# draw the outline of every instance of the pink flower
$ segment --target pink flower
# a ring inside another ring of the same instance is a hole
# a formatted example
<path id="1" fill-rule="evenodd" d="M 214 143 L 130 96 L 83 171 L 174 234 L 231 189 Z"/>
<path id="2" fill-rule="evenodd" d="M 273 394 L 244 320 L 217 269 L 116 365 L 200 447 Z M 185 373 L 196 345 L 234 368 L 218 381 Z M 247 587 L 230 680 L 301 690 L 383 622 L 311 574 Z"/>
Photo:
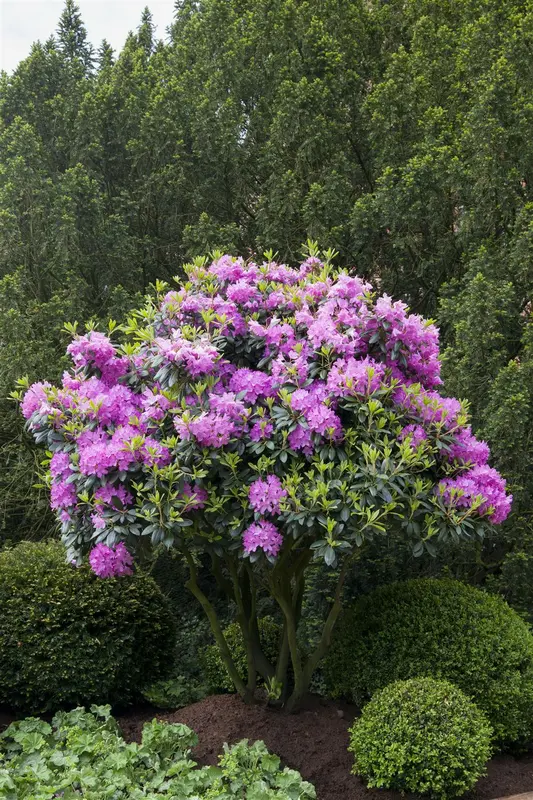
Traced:
<path id="1" fill-rule="evenodd" d="M 57 451 L 53 454 L 50 463 L 50 472 L 53 477 L 63 477 L 69 474 L 71 464 L 69 454 Z"/>
<path id="2" fill-rule="evenodd" d="M 263 419 L 255 423 L 252 427 L 250 431 L 250 438 L 253 442 L 257 442 L 262 440 L 271 438 L 273 431 L 273 426 L 271 422 L 267 419 Z"/>
<path id="3" fill-rule="evenodd" d="M 258 479 L 252 483 L 249 489 L 249 496 L 250 504 L 255 511 L 261 514 L 270 513 L 278 514 L 280 510 L 280 502 L 283 497 L 287 496 L 287 492 L 282 487 L 280 480 L 274 475 L 268 475 L 266 480 Z"/>
<path id="4" fill-rule="evenodd" d="M 288 439 L 290 447 L 295 451 L 302 450 L 305 455 L 311 455 L 313 451 L 313 445 L 311 431 L 307 428 L 303 428 L 302 426 L 298 426 L 295 430 L 290 433 Z"/>
<path id="5" fill-rule="evenodd" d="M 403 428 L 399 436 L 400 440 L 403 440 L 409 438 L 411 447 L 415 449 L 423 442 L 428 440 L 426 432 L 422 426 L 413 424 L 409 424 Z"/>
<path id="6" fill-rule="evenodd" d="M 94 330 L 83 336 L 79 336 L 68 346 L 67 351 L 71 356 L 76 368 L 80 369 L 84 367 L 95 368 L 100 372 L 103 381 L 110 386 L 116 384 L 117 380 L 126 373 L 129 365 L 128 359 L 117 357 L 115 348 L 107 336 Z"/>
<path id="7" fill-rule="evenodd" d="M 66 482 L 63 478 L 59 480 L 55 480 L 51 485 L 51 496 L 50 505 L 53 510 L 63 510 L 75 506 L 78 499 L 75 484 Z"/>
<path id="8" fill-rule="evenodd" d="M 188 482 L 183 485 L 182 497 L 187 503 L 187 510 L 195 510 L 204 508 L 208 498 L 208 494 L 205 489 L 196 485 L 193 487 Z"/>
<path id="9" fill-rule="evenodd" d="M 330 289 L 328 293 L 328 297 L 332 297 L 343 298 L 352 301 L 357 299 L 362 300 L 365 294 L 371 291 L 371 285 L 363 281 L 357 277 L 351 276 L 344 272 L 341 272 L 338 277 L 335 283 Z"/>
<path id="10" fill-rule="evenodd" d="M 369 357 L 359 360 L 354 358 L 338 359 L 332 367 L 327 380 L 327 389 L 336 396 L 344 396 L 360 394 L 365 395 L 371 394 L 379 388 L 383 380 L 385 367 Z"/>
<path id="11" fill-rule="evenodd" d="M 482 497 L 482 502 L 477 510 L 480 515 L 486 515 L 493 524 L 500 524 L 505 520 L 510 512 L 513 496 L 506 494 L 506 482 L 495 469 L 483 465 L 477 466 L 453 479 L 443 479 L 435 490 L 440 494 L 442 490 L 444 501 L 454 507 L 463 508 L 469 508 L 478 497 Z"/>
<path id="12" fill-rule="evenodd" d="M 133 574 L 132 566 L 134 560 L 122 542 L 113 548 L 101 543 L 95 546 L 91 551 L 89 555 L 89 561 L 92 571 L 99 577 L 104 578 L 124 576 Z"/>
<path id="13" fill-rule="evenodd" d="M 228 444 L 232 436 L 236 431 L 236 427 L 231 417 L 223 414 L 209 413 L 202 416 L 190 424 L 190 430 L 200 444 L 207 446 L 220 447 Z"/>
<path id="14" fill-rule="evenodd" d="M 404 408 L 410 416 L 414 417 L 426 424 L 442 424 L 445 429 L 450 430 L 456 426 L 458 417 L 462 410 L 461 402 L 453 398 L 442 397 L 435 391 L 427 391 L 421 387 L 417 393 L 410 390 L 408 385 L 406 388 L 399 386 L 393 394 L 393 403 Z"/>
<path id="15" fill-rule="evenodd" d="M 274 394 L 272 378 L 263 372 L 252 370 L 248 368 L 243 368 L 237 370 L 232 376 L 229 382 L 229 386 L 232 392 L 236 394 L 244 393 L 244 398 L 245 402 L 254 403 L 261 397 L 269 397 Z"/>
<path id="16" fill-rule="evenodd" d="M 261 295 L 257 289 L 249 284 L 246 280 L 241 279 L 228 287 L 227 292 L 228 299 L 238 304 L 246 306 L 252 306 L 256 307 L 261 299 Z"/>
<path id="17" fill-rule="evenodd" d="M 45 382 L 43 383 L 34 383 L 26 392 L 22 401 L 21 406 L 22 413 L 25 419 L 29 419 L 32 415 L 48 402 L 48 398 L 46 389 L 51 387 L 50 383 Z"/>
<path id="18" fill-rule="evenodd" d="M 246 275 L 247 271 L 243 260 L 239 258 L 234 260 L 230 255 L 225 255 L 217 261 L 212 263 L 209 269 L 209 272 L 217 276 L 221 282 L 226 281 L 230 283 L 235 283 L 241 279 Z"/>
<path id="19" fill-rule="evenodd" d="M 249 554 L 260 548 L 268 555 L 275 557 L 277 556 L 283 542 L 283 538 L 276 526 L 268 521 L 263 520 L 254 523 L 247 528 L 243 535 L 243 545 L 245 553 Z"/>
<path id="20" fill-rule="evenodd" d="M 214 373 L 219 356 L 218 350 L 206 340 L 199 339 L 193 342 L 187 340 L 178 335 L 171 339 L 163 337 L 156 338 L 154 344 L 158 352 L 162 354 L 168 362 L 181 365 L 192 378 L 202 375 Z"/>
<path id="21" fill-rule="evenodd" d="M 79 464 L 80 473 L 86 475 L 94 475 L 98 477 L 102 477 L 108 473 L 112 468 L 116 466 L 116 458 L 113 454 L 110 447 L 110 440 L 99 432 L 100 436 L 88 438 L 84 441 L 78 440 Z"/>
<path id="22" fill-rule="evenodd" d="M 173 405 L 169 399 L 164 395 L 157 391 L 157 387 L 146 388 L 142 394 L 141 398 L 142 409 L 141 422 L 145 424 L 149 427 L 153 426 L 164 419 L 167 412 Z"/>
<path id="23" fill-rule="evenodd" d="M 272 262 L 270 262 L 267 267 L 266 276 L 268 280 L 278 283 L 281 283 L 287 285 L 292 285 L 298 282 L 302 275 L 295 270 L 290 268 L 284 264 L 279 264 Z"/>
<path id="24" fill-rule="evenodd" d="M 331 408 L 323 404 L 319 404 L 306 413 L 306 419 L 311 431 L 333 438 L 339 438 L 342 434 L 342 426 L 339 418 Z"/>
<path id="25" fill-rule="evenodd" d="M 320 381 L 316 381 L 306 389 L 298 389 L 293 392 L 290 397 L 290 404 L 292 409 L 303 412 L 305 414 L 309 413 L 320 405 L 328 396 L 328 390 L 325 384 Z"/>
<path id="26" fill-rule="evenodd" d="M 486 464 L 490 454 L 488 446 L 484 441 L 479 441 L 473 435 L 469 426 L 454 433 L 455 441 L 446 457 L 451 461 L 456 460 L 465 464 L 469 463 L 480 466 Z"/>
<path id="27" fill-rule="evenodd" d="M 210 407 L 212 411 L 225 416 L 232 420 L 237 420 L 243 418 L 246 414 L 246 408 L 243 402 L 238 401 L 234 392 L 226 392 L 219 395 L 212 393 L 209 396 Z"/>
<path id="28" fill-rule="evenodd" d="M 322 261 L 316 257 L 310 255 L 300 266 L 299 271 L 302 276 L 306 276 L 313 272 L 319 273 L 323 269 L 324 265 Z"/>
<path id="29" fill-rule="evenodd" d="M 68 454 L 58 451 L 52 455 L 50 462 L 50 473 L 52 477 L 50 507 L 60 512 L 61 514 L 76 505 L 78 498 L 75 484 L 68 480 L 72 474 L 71 462 Z"/>
<path id="30" fill-rule="evenodd" d="M 96 531 L 100 531 L 106 529 L 106 522 L 104 517 L 97 513 L 93 513 L 91 516 L 91 520 Z"/>
<path id="31" fill-rule="evenodd" d="M 121 485 L 115 485 L 107 484 L 95 490 L 94 497 L 96 506 L 96 510 L 92 517 L 93 523 L 97 529 L 103 529 L 106 525 L 104 512 L 108 511 L 116 513 L 125 510 L 133 504 L 133 496 Z"/>

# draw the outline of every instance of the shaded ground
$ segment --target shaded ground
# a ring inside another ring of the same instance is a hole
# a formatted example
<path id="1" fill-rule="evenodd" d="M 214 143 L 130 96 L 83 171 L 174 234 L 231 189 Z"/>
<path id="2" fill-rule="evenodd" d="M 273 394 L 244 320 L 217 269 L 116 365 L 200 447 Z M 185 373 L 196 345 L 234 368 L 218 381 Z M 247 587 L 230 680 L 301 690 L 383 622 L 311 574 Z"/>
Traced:
<path id="1" fill-rule="evenodd" d="M 350 774 L 352 757 L 348 750 L 348 728 L 355 715 L 354 707 L 343 707 L 312 697 L 306 708 L 294 715 L 287 715 L 258 706 L 245 706 L 236 695 L 217 695 L 175 712 L 155 712 L 149 709 L 139 709 L 116 715 L 126 739 L 139 741 L 143 723 L 157 715 L 159 719 L 188 724 L 198 735 L 200 742 L 193 755 L 201 764 L 216 764 L 224 742 L 231 744 L 244 738 L 254 741 L 262 739 L 269 749 L 281 757 L 283 763 L 300 771 L 303 777 L 315 785 L 318 800 L 399 800 L 403 796 L 395 792 L 368 790 L 358 778 Z M 476 788 L 464 800 L 489 800 L 533 790 L 533 753 L 517 760 L 510 755 L 496 756 L 489 764 L 488 775 L 480 780 Z"/>

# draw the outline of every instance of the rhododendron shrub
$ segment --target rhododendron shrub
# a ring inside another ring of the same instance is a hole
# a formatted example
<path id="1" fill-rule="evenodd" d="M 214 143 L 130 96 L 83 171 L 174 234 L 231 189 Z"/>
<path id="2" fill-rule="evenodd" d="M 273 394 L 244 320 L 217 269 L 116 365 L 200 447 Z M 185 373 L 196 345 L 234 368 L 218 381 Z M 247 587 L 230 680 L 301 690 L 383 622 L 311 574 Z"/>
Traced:
<path id="1" fill-rule="evenodd" d="M 438 543 L 483 537 L 488 527 L 504 521 L 512 503 L 500 475 L 488 465 L 488 447 L 473 436 L 463 404 L 441 394 L 437 328 L 388 296 L 378 296 L 369 284 L 345 272 L 337 272 L 311 248 L 309 257 L 296 269 L 268 260 L 260 264 L 218 254 L 212 264 L 200 258 L 186 268 L 187 280 L 176 291 L 159 284 L 158 294 L 119 331 L 122 345 L 94 329 L 75 337 L 68 350 L 74 364 L 59 387 L 35 383 L 22 397 L 22 411 L 36 440 L 50 451 L 51 504 L 57 513 L 70 560 L 89 554 L 89 562 L 102 577 L 129 573 L 132 555 L 149 544 L 177 548 L 190 565 L 189 586 L 208 614 L 222 655 L 238 691 L 247 698 L 253 695 L 257 673 L 284 686 L 282 696 L 292 708 L 305 690 L 325 650 L 341 606 L 344 578 L 360 547 L 368 540 L 400 535 L 411 543 L 415 554 L 435 553 Z M 316 651 L 304 654 L 296 641 L 306 569 L 314 558 L 339 569 L 339 584 Z M 197 555 L 208 553 L 218 582 L 235 600 L 248 654 L 248 682 L 237 674 L 215 612 L 196 581 Z M 255 610 L 259 593 L 268 592 L 278 603 L 286 624 L 277 664 L 270 664 L 261 651 Z M 292 661 L 292 696 L 287 700 L 288 660 Z"/>

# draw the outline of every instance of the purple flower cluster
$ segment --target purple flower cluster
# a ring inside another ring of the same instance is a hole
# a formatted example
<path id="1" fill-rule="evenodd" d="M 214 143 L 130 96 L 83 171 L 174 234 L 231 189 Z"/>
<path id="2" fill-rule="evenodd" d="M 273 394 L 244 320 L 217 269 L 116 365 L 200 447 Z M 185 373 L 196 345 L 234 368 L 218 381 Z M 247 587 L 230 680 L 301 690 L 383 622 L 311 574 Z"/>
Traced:
<path id="1" fill-rule="evenodd" d="M 378 390 L 384 378 L 385 370 L 384 366 L 373 359 L 367 357 L 361 360 L 352 358 L 339 360 L 335 362 L 328 376 L 327 385 L 328 390 L 335 393 L 339 396 L 358 395 L 369 395 Z"/>
<path id="2" fill-rule="evenodd" d="M 214 372 L 219 355 L 215 347 L 211 346 L 207 340 L 194 342 L 187 341 L 179 336 L 173 336 L 169 339 L 159 337 L 155 341 L 155 345 L 168 362 L 181 366 L 190 377 L 195 377 Z"/>
<path id="3" fill-rule="evenodd" d="M 194 419 L 189 421 L 176 417 L 174 424 L 177 432 L 184 441 L 193 437 L 200 446 L 220 448 L 229 443 L 233 435 L 237 429 L 235 423 L 229 415 L 212 412 L 204 412 Z"/>
<path id="4" fill-rule="evenodd" d="M 114 548 L 101 543 L 95 546 L 91 551 L 89 555 L 89 561 L 92 571 L 99 577 L 103 578 L 118 577 L 132 575 L 133 558 L 123 543 L 119 542 Z"/>
<path id="5" fill-rule="evenodd" d="M 218 482 L 232 470 L 230 461 L 221 462 L 226 454 L 238 454 L 244 463 L 262 455 L 279 459 L 274 471 L 302 466 L 317 454 L 335 452 L 354 440 L 353 428 L 361 423 L 357 411 L 373 404 L 393 419 L 398 442 L 408 440 L 414 452 L 422 442 L 435 492 L 450 509 L 463 508 L 498 524 L 509 514 L 511 501 L 502 478 L 488 466 L 489 448 L 472 434 L 462 403 L 437 392 L 441 382 L 437 328 L 387 296 L 376 297 L 369 284 L 343 271 L 336 274 L 312 256 L 295 269 L 273 262 L 255 263 L 225 255 L 209 265 L 189 266 L 186 286 L 164 295 L 145 336 L 134 336 L 134 346 L 121 350 L 105 335 L 94 331 L 75 338 L 68 349 L 74 365 L 57 388 L 44 383 L 33 384 L 22 400 L 22 411 L 36 437 L 51 448 L 51 502 L 66 530 L 83 530 L 87 540 L 104 530 L 121 510 L 135 518 L 137 487 L 147 484 L 168 465 L 180 465 L 183 453 L 187 464 L 210 465 L 208 478 L 190 479 L 177 498 L 184 515 L 209 514 L 209 497 L 216 498 Z M 250 520 L 265 513 L 283 519 L 286 493 L 274 473 L 249 485 L 249 471 L 243 477 L 234 472 L 232 513 L 242 515 L 244 550 L 249 553 L 259 548 L 274 557 L 281 546 L 281 535 L 273 522 Z M 90 557 L 99 564 L 106 562 L 99 544 Z M 138 526 L 146 525 L 145 517 L 138 516 Z"/>
<path id="6" fill-rule="evenodd" d="M 133 496 L 122 486 L 115 486 L 108 484 L 97 489 L 94 494 L 95 506 L 95 511 L 91 516 L 92 521 L 96 530 L 103 530 L 106 526 L 106 522 L 105 511 L 111 511 L 115 512 L 125 510 L 133 504 Z"/>
<path id="7" fill-rule="evenodd" d="M 399 435 L 400 440 L 408 439 L 411 446 L 414 450 L 424 442 L 429 441 L 425 430 L 421 425 L 415 424 L 409 424 L 402 429 Z"/>
<path id="8" fill-rule="evenodd" d="M 51 498 L 50 502 L 51 508 L 63 514 L 63 519 L 70 519 L 70 512 L 76 504 L 78 499 L 76 488 L 73 482 L 68 479 L 72 476 L 72 471 L 70 458 L 67 453 L 59 452 L 55 452 L 50 460 L 51 492 Z"/>
<path id="9" fill-rule="evenodd" d="M 77 337 L 68 347 L 67 351 L 71 357 L 76 368 L 81 369 L 85 368 L 98 370 L 104 382 L 110 385 L 114 385 L 118 379 L 126 373 L 129 365 L 128 359 L 117 357 L 116 349 L 104 334 L 93 331 L 86 335 Z"/>
<path id="10" fill-rule="evenodd" d="M 456 461 L 464 463 L 470 463 L 473 465 L 482 466 L 487 464 L 490 454 L 488 446 L 484 441 L 480 441 L 475 438 L 472 433 L 470 427 L 465 427 L 454 432 L 455 441 L 448 452 L 447 457 L 450 461 Z"/>
<path id="11" fill-rule="evenodd" d="M 207 491 L 202 487 L 196 485 L 192 486 L 188 483 L 184 483 L 182 494 L 182 499 L 186 502 L 188 510 L 197 510 L 205 507 L 208 497 Z"/>
<path id="12" fill-rule="evenodd" d="M 493 524 L 498 524 L 504 521 L 508 515 L 511 507 L 512 495 L 506 495 L 506 482 L 494 468 L 483 465 L 474 467 L 469 471 L 454 478 L 441 481 L 438 488 L 447 503 L 458 508 L 468 509 L 477 499 L 482 500 L 478 510 L 481 515 L 487 514 Z"/>
<path id="13" fill-rule="evenodd" d="M 79 471 L 84 475 L 94 475 L 101 478 L 114 470 L 123 471 L 130 469 L 134 464 L 141 463 L 149 467 L 156 465 L 160 467 L 169 463 L 171 456 L 169 450 L 156 439 L 145 435 L 138 426 L 124 425 L 115 429 L 111 434 L 102 430 L 90 430 L 82 434 L 78 440 L 79 464 Z"/>
<path id="14" fill-rule="evenodd" d="M 243 368 L 235 371 L 232 375 L 229 382 L 229 387 L 233 393 L 243 394 L 243 401 L 250 403 L 256 403 L 259 398 L 263 398 L 275 396 L 274 386 L 274 382 L 271 376 L 262 372 L 252 370 L 248 368 Z"/>
<path id="15" fill-rule="evenodd" d="M 39 382 L 32 385 L 25 394 L 21 404 L 21 410 L 24 417 L 28 420 L 36 413 L 42 409 L 46 411 L 48 407 L 48 395 L 46 390 L 52 387 L 48 382 Z"/>
<path id="16" fill-rule="evenodd" d="M 258 479 L 251 484 L 249 491 L 249 501 L 252 508 L 259 514 L 278 514 L 280 510 L 280 501 L 287 496 L 287 492 L 282 487 L 280 480 L 274 475 L 268 475 L 266 480 Z"/>
<path id="17" fill-rule="evenodd" d="M 245 531 L 243 535 L 243 545 L 245 554 L 250 554 L 260 548 L 268 555 L 276 558 L 283 543 L 283 538 L 279 531 L 273 523 L 265 520 L 260 520 L 259 522 L 251 524 Z"/>
<path id="18" fill-rule="evenodd" d="M 437 391 L 429 391 L 420 387 L 408 383 L 397 388 L 393 396 L 393 402 L 404 410 L 410 416 L 419 420 L 421 424 L 429 426 L 439 425 L 449 430 L 458 430 L 458 419 L 462 413 L 462 407 L 460 402 L 454 398 L 442 397 Z"/>

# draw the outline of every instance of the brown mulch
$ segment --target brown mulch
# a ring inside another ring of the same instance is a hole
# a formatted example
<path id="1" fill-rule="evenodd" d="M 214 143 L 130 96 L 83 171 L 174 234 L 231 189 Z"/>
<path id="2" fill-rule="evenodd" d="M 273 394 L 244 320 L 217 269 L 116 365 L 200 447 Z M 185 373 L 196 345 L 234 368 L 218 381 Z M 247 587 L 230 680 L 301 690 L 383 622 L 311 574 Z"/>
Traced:
<path id="1" fill-rule="evenodd" d="M 143 709 L 117 714 L 124 736 L 129 741 L 139 741 L 144 722 L 153 718 L 186 724 L 196 732 L 200 741 L 192 756 L 202 764 L 216 764 L 224 742 L 231 744 L 244 738 L 254 741 L 262 739 L 269 749 L 281 757 L 283 763 L 297 770 L 316 787 L 318 800 L 399 800 L 403 796 L 395 792 L 367 789 L 359 778 L 350 774 L 353 760 L 348 750 L 348 728 L 355 717 L 356 709 L 348 706 L 343 707 L 312 697 L 304 708 L 296 714 L 289 715 L 259 706 L 246 706 L 236 695 L 220 695 L 209 697 L 200 702 L 174 712 L 165 712 Z M 465 796 L 465 800 L 490 800 L 533 790 L 533 753 L 518 759 L 510 755 L 500 755 L 493 758 L 488 766 L 488 775 L 479 781 L 474 791 Z"/>
<path id="2" fill-rule="evenodd" d="M 283 763 L 297 770 L 316 787 L 318 800 L 409 800 L 409 796 L 390 791 L 367 789 L 362 781 L 350 773 L 353 760 L 348 750 L 348 730 L 358 711 L 352 706 L 343 706 L 311 696 L 302 710 L 291 716 L 259 705 L 247 706 L 235 695 L 215 695 L 180 710 L 167 712 L 146 706 L 115 713 L 125 739 L 129 741 L 140 741 L 143 724 L 155 717 L 161 720 L 184 723 L 194 730 L 199 738 L 199 744 L 193 752 L 193 757 L 201 764 L 215 764 L 225 742 L 232 744 L 244 738 L 254 741 L 263 740 L 271 752 L 278 754 Z M 496 755 L 488 764 L 488 773 L 463 800 L 492 800 L 533 791 L 533 752 L 519 758 L 507 755 Z M 0 732 L 16 718 L 9 709 L 0 708 Z"/>

